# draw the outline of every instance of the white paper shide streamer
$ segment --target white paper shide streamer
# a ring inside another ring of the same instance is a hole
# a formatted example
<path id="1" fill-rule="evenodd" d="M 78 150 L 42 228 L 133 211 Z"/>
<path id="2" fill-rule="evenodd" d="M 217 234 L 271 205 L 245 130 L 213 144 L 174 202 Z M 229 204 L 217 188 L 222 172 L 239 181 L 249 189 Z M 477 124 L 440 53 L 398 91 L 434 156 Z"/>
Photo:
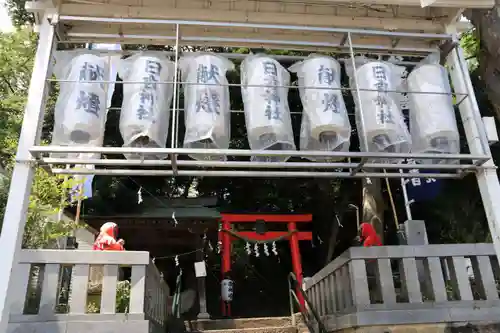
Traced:
<path id="1" fill-rule="evenodd" d="M 105 83 L 102 81 L 110 81 L 110 63 L 117 57 L 98 56 L 90 53 L 86 50 L 79 50 L 75 51 L 59 51 L 55 53 L 55 60 L 54 73 L 57 79 L 61 80 L 60 85 L 60 91 L 55 108 L 54 130 L 51 144 L 65 146 L 102 146 L 104 134 L 104 127 L 107 115 L 107 97 L 110 89 L 114 89 L 114 84 Z"/>
<path id="2" fill-rule="evenodd" d="M 205 53 L 195 53 L 182 58 L 179 63 L 182 74 L 182 81 L 186 82 L 183 87 L 184 91 L 184 101 L 186 132 L 183 145 L 185 148 L 206 149 L 228 149 L 230 140 L 230 107 L 229 90 L 226 72 L 234 69 L 234 64 L 226 58 L 215 54 Z M 213 155 L 189 155 L 195 159 L 218 160 L 225 160 L 225 156 Z"/>
<path id="3" fill-rule="evenodd" d="M 414 92 L 409 94 L 410 108 L 410 130 L 412 138 L 412 149 L 414 153 L 458 154 L 460 150 L 459 134 L 454 110 L 450 84 L 448 80 L 447 70 L 439 64 L 439 55 L 430 55 L 419 64 L 408 76 L 407 83 L 409 91 Z M 448 160 L 425 160 L 426 163 L 444 163 Z"/>
<path id="4" fill-rule="evenodd" d="M 362 57 L 356 57 L 357 70 L 354 78 L 353 65 L 347 64 L 346 69 L 350 79 L 350 84 L 356 107 L 356 121 L 360 143 L 361 151 L 393 153 L 409 153 L 411 148 L 411 139 L 400 108 L 401 94 L 394 91 L 401 87 L 402 81 L 401 77 L 405 69 L 388 62 L 373 60 Z M 354 83 L 357 83 L 360 90 L 360 101 L 358 98 Z M 368 146 L 364 145 L 366 137 Z"/>
<path id="5" fill-rule="evenodd" d="M 249 145 L 252 150 L 296 150 L 295 146 L 288 102 L 288 86 L 290 82 L 290 73 L 275 60 L 265 55 L 249 55 L 241 64 L 241 87 Z M 253 156 L 252 161 L 286 161 L 290 157 Z"/>
<path id="6" fill-rule="evenodd" d="M 349 151 L 351 127 L 349 121 L 345 104 L 342 96 L 340 78 L 341 71 L 340 64 L 334 59 L 330 57 L 318 55 L 311 55 L 305 60 L 292 65 L 288 70 L 297 73 L 299 86 L 300 95 L 303 107 L 303 111 L 300 140 L 300 150 Z M 308 157 L 313 160 L 324 160 L 324 158 L 314 158 Z"/>
<path id="7" fill-rule="evenodd" d="M 165 148 L 169 127 L 170 109 L 173 93 L 173 83 L 160 83 L 161 82 L 172 82 L 174 75 L 174 64 L 159 52 L 146 51 L 136 54 L 120 62 L 119 75 L 124 81 L 144 82 L 138 83 L 123 84 L 124 95 L 120 117 L 120 129 L 124 142 L 125 147 Z M 165 155 L 148 155 L 140 156 L 147 159 L 165 158 Z M 139 158 L 134 154 L 125 154 L 126 158 Z"/>

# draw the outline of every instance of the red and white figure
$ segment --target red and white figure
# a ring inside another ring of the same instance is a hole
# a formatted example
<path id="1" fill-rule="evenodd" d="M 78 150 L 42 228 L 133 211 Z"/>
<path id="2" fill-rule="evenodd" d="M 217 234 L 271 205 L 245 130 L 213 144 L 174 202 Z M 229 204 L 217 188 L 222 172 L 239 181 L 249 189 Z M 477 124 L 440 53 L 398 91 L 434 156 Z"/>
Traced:
<path id="1" fill-rule="evenodd" d="M 100 229 L 100 233 L 97 238 L 93 245 L 93 250 L 102 251 L 124 251 L 124 240 L 120 239 L 116 240 L 118 233 L 118 227 L 116 223 L 112 222 L 107 222 L 102 225 Z"/>

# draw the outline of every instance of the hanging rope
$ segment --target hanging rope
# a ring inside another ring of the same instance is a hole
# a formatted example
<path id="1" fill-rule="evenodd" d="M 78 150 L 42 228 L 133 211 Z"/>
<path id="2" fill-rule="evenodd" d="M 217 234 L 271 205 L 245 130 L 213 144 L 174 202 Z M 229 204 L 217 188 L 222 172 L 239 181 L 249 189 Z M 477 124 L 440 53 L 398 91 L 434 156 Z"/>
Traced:
<path id="1" fill-rule="evenodd" d="M 223 230 L 221 231 L 229 233 L 232 236 L 241 240 L 245 241 L 249 243 L 258 244 L 267 244 L 282 240 L 286 240 L 287 239 L 293 234 L 297 232 L 296 230 L 290 231 L 285 235 L 269 240 L 254 240 L 240 235 L 236 232 L 234 232 L 231 230 Z"/>
<path id="2" fill-rule="evenodd" d="M 178 258 L 184 256 L 190 255 L 194 253 L 201 252 L 203 252 L 203 248 L 199 248 L 188 252 L 180 253 L 172 255 L 166 256 L 157 257 L 153 258 L 156 260 L 169 259 L 175 258 L 174 259 L 177 257 Z"/>
<path id="3" fill-rule="evenodd" d="M 388 192 L 392 210 L 393 214 L 394 220 L 397 230 L 399 230 L 399 223 L 398 221 L 396 207 L 394 201 L 390 184 L 389 179 L 386 177 L 385 179 L 386 185 Z M 384 174 L 386 174 L 386 169 L 382 169 L 384 170 Z"/>

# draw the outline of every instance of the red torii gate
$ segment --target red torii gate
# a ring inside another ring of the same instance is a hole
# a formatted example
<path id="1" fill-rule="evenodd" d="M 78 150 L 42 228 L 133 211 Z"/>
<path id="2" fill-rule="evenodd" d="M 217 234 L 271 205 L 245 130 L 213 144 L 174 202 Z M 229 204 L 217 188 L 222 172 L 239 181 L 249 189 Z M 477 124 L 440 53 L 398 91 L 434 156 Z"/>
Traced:
<path id="1" fill-rule="evenodd" d="M 289 238 L 292 259 L 293 271 L 301 288 L 303 277 L 299 245 L 299 241 L 304 240 L 312 240 L 312 232 L 308 231 L 302 232 L 298 232 L 296 223 L 308 223 L 312 222 L 312 214 L 239 214 L 221 213 L 221 229 L 219 232 L 219 240 L 222 246 L 222 258 L 221 269 L 222 279 L 226 278 L 226 273 L 230 271 L 231 263 L 231 242 L 236 238 L 226 231 L 233 229 L 231 227 L 231 223 L 255 223 L 259 221 L 274 223 L 287 223 L 288 231 L 266 231 L 263 235 L 253 231 L 246 231 L 234 232 L 241 236 L 254 241 L 270 241 L 281 237 L 285 237 Z M 222 316 L 231 316 L 231 311 L 230 304 L 226 305 L 224 301 L 221 301 L 222 305 Z M 297 291 L 297 296 L 302 307 L 304 306 L 304 300 L 301 293 Z"/>

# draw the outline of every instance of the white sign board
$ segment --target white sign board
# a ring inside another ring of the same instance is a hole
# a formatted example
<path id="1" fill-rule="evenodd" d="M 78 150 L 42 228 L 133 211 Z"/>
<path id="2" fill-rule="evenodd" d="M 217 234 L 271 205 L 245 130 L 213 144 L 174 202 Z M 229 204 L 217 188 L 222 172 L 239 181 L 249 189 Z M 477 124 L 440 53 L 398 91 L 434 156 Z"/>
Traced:
<path id="1" fill-rule="evenodd" d="M 195 270 L 196 277 L 206 277 L 206 268 L 205 261 L 200 261 L 202 262 L 195 262 L 194 266 Z"/>

